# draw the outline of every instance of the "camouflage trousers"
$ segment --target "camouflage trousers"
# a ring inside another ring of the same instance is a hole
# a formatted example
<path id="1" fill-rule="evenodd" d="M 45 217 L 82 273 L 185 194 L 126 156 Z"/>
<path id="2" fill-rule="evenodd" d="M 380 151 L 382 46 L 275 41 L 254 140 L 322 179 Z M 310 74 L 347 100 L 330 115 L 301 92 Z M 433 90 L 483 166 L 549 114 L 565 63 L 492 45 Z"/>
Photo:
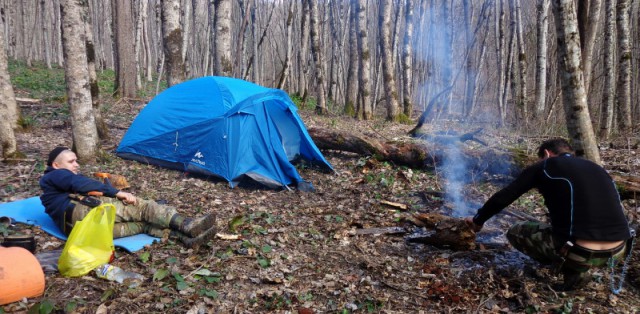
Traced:
<path id="1" fill-rule="evenodd" d="M 145 200 L 138 198 L 137 205 L 126 204 L 116 198 L 104 197 L 98 197 L 102 203 L 109 203 L 114 205 L 116 209 L 116 215 L 113 233 L 114 238 L 124 237 L 144 233 L 157 237 L 163 237 L 165 229 L 169 229 L 171 219 L 178 211 L 168 206 L 159 204 L 153 201 Z M 82 220 L 89 212 L 92 208 L 85 205 L 77 201 L 73 200 L 71 201 L 75 206 L 70 217 L 66 217 L 65 222 L 65 234 L 69 235 L 73 226 L 78 221 Z"/>
<path id="2" fill-rule="evenodd" d="M 558 239 L 554 239 L 550 225 L 538 222 L 520 222 L 513 225 L 508 231 L 506 236 L 511 245 L 519 251 L 527 255 L 542 264 L 555 266 L 557 271 L 564 270 L 573 270 L 579 272 L 585 272 L 594 267 L 602 267 L 607 266 L 610 258 L 616 261 L 623 261 L 626 254 L 626 243 L 617 248 L 610 250 L 617 253 L 610 257 L 584 256 L 591 252 L 598 253 L 603 251 L 594 251 L 584 248 L 580 248 L 583 254 L 577 254 L 570 249 L 564 258 L 559 254 L 560 250 L 565 243 Z"/>

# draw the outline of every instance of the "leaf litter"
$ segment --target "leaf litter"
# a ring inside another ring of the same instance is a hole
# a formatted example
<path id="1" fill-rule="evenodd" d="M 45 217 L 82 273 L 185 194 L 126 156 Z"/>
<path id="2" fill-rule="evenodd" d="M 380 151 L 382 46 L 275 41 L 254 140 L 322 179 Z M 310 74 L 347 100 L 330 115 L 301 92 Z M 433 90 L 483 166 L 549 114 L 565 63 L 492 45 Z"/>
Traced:
<path id="1" fill-rule="evenodd" d="M 166 239 L 134 253 L 117 251 L 114 265 L 143 274 L 147 279 L 140 288 L 132 289 L 88 275 L 80 278 L 65 278 L 57 274 L 47 274 L 44 296 L 0 307 L 6 312 L 53 309 L 75 313 L 86 312 L 245 313 L 268 312 L 297 313 L 333 313 L 528 312 L 634 312 L 640 310 L 638 292 L 640 269 L 635 254 L 623 291 L 617 296 L 610 294 L 607 272 L 594 272 L 596 280 L 583 291 L 568 293 L 554 291 L 552 283 L 559 280 L 554 274 L 509 247 L 502 236 L 508 226 L 523 216 L 545 219 L 545 210 L 539 197 L 532 193 L 508 207 L 513 214 L 503 214 L 495 218 L 479 236 L 480 248 L 470 251 L 460 251 L 404 241 L 402 234 L 357 234 L 355 230 L 368 228 L 406 227 L 405 216 L 415 212 L 438 212 L 450 206 L 442 196 L 444 185 L 436 169 L 410 169 L 362 156 L 336 151 L 323 152 L 337 172 L 325 173 L 306 167 L 298 167 L 302 177 L 313 183 L 316 193 L 272 190 L 253 186 L 230 189 L 228 183 L 191 177 L 187 174 L 119 159 L 109 150 L 107 157 L 95 163 L 81 166 L 86 173 L 106 170 L 126 177 L 131 186 L 129 190 L 139 197 L 161 201 L 188 215 L 217 214 L 218 237 L 196 252 Z M 28 157 L 17 165 L 0 164 L 1 202 L 8 202 L 38 195 L 43 159 L 55 143 L 69 145 L 70 126 L 58 117 L 43 118 L 38 116 L 36 126 L 27 133 L 17 133 L 20 148 Z M 352 130 L 356 129 L 371 136 L 402 140 L 411 125 L 358 121 L 336 116 L 322 117 L 300 111 L 307 126 Z M 603 149 L 603 158 L 608 166 L 639 175 L 638 149 Z M 535 147 L 539 139 L 490 130 L 483 135 L 494 147 Z M 465 186 L 464 197 L 479 205 L 502 186 L 491 182 L 478 182 Z M 39 252 L 60 249 L 65 244 L 34 227 L 18 225 L 23 231 L 35 234 Z M 111 109 L 121 114 L 107 114 L 111 126 L 129 124 L 142 105 Z M 112 127 L 113 137 L 103 146 L 115 148 L 125 128 Z M 638 205 L 632 201 L 624 201 L 630 218 L 637 221 Z"/>

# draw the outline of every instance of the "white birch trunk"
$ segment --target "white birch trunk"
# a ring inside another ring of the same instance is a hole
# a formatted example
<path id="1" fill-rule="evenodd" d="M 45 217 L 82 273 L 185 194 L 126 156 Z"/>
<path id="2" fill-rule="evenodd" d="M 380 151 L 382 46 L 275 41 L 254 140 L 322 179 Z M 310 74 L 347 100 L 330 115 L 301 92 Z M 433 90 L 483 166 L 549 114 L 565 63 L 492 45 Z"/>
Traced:
<path id="1" fill-rule="evenodd" d="M 311 43 L 313 57 L 315 65 L 315 74 L 317 85 L 317 99 L 316 112 L 319 114 L 326 114 L 327 110 L 325 90 L 326 90 L 325 86 L 323 66 L 324 61 L 320 43 L 320 36 L 321 22 L 319 19 L 319 14 L 318 3 L 314 0 L 306 0 L 309 2 L 311 26 Z"/>
<path id="2" fill-rule="evenodd" d="M 563 99 L 568 132 L 577 155 L 583 155 L 588 159 L 599 164 L 601 163 L 600 156 L 590 117 L 581 65 L 581 54 L 575 4 L 572 0 L 553 0 L 555 20 L 558 39 L 558 57 L 561 74 Z"/>
<path id="3" fill-rule="evenodd" d="M 85 43 L 84 25 L 81 20 L 81 6 L 82 0 L 61 0 L 64 63 L 66 87 L 71 114 L 71 121 L 74 147 L 79 160 L 88 161 L 94 159 L 99 143 L 89 88 L 89 77 Z"/>
<path id="4" fill-rule="evenodd" d="M 602 108 L 601 111 L 600 135 L 601 139 L 608 139 L 611 134 L 613 123 L 615 99 L 615 49 L 616 45 L 615 36 L 615 0 L 605 0 L 605 8 L 604 47 L 604 82 Z"/>
<path id="5" fill-rule="evenodd" d="M 393 48 L 391 42 L 391 26 L 392 0 L 383 0 L 381 4 L 380 24 L 379 26 L 382 32 L 381 44 L 383 69 L 383 83 L 387 108 L 387 120 L 392 121 L 397 120 L 399 108 L 395 78 L 393 58 Z"/>
<path id="6" fill-rule="evenodd" d="M 537 118 L 542 117 L 545 111 L 547 82 L 547 61 L 548 45 L 547 41 L 548 35 L 548 13 L 550 2 L 550 0 L 538 0 L 537 5 L 537 17 L 536 21 L 537 31 L 537 46 L 536 69 L 536 87 L 535 94 L 536 99 L 535 114 Z"/>
<path id="7" fill-rule="evenodd" d="M 632 59 L 630 37 L 631 39 L 629 11 L 629 0 L 617 0 L 616 17 L 618 44 L 618 64 L 617 97 L 617 106 L 619 110 L 619 128 L 624 132 L 630 131 L 632 126 L 631 113 L 631 63 Z"/>
<path id="8" fill-rule="evenodd" d="M 359 79 L 359 99 L 356 113 L 358 118 L 359 119 L 368 120 L 373 117 L 371 96 L 372 92 L 371 87 L 371 52 L 368 43 L 367 12 L 367 0 L 358 0 L 358 11 L 357 15 L 358 31 L 358 48 L 360 56 Z"/>
<path id="9" fill-rule="evenodd" d="M 233 76 L 233 63 L 231 53 L 232 49 L 231 44 L 231 0 L 217 0 L 215 8 L 216 24 L 215 22 L 216 30 L 215 36 L 216 36 L 215 44 L 216 48 L 216 74 L 223 76 Z"/>
<path id="10" fill-rule="evenodd" d="M 404 115 L 410 119 L 413 111 L 412 88 L 411 88 L 413 77 L 412 79 L 413 67 L 412 62 L 413 48 L 412 50 L 414 21 L 413 17 L 414 13 L 414 4 L 412 0 L 406 0 L 405 5 L 405 17 L 406 27 L 404 35 L 403 54 L 402 58 L 403 92 L 403 109 Z"/>

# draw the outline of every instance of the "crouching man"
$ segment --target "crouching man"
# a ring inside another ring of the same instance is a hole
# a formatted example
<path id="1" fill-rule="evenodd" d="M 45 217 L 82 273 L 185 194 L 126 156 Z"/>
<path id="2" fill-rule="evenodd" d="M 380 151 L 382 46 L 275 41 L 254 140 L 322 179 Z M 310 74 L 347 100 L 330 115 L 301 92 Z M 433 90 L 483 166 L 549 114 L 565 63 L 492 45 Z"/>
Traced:
<path id="1" fill-rule="evenodd" d="M 173 208 L 150 201 L 137 198 L 133 194 L 119 190 L 108 184 L 80 175 L 76 154 L 67 147 L 56 147 L 48 154 L 47 167 L 40 181 L 42 191 L 41 200 L 46 212 L 63 232 L 68 236 L 76 221 L 82 220 L 89 211 L 101 202 L 112 203 L 116 209 L 116 218 L 113 232 L 114 238 L 124 237 L 144 233 L 161 238 L 168 230 L 170 238 L 176 239 L 189 248 L 196 247 L 206 243 L 214 237 L 216 231 L 214 214 L 210 214 L 194 219 L 182 216 Z M 97 202 L 92 203 L 82 199 L 92 191 L 103 196 L 95 197 Z"/>
<path id="2" fill-rule="evenodd" d="M 509 229 L 506 236 L 513 247 L 541 263 L 554 265 L 556 271 L 563 273 L 563 283 L 559 288 L 566 291 L 581 288 L 591 281 L 590 268 L 612 266 L 629 254 L 632 246 L 632 233 L 627 220 L 614 183 L 606 171 L 598 165 L 586 159 L 575 157 L 569 143 L 563 139 L 552 139 L 542 143 L 538 150 L 539 162 L 527 168 L 509 185 L 495 194 L 480 208 L 475 216 L 465 219 L 476 231 L 480 231 L 484 223 L 529 190 L 535 188 L 541 193 L 549 213 L 550 225 L 539 222 L 518 222 Z"/>

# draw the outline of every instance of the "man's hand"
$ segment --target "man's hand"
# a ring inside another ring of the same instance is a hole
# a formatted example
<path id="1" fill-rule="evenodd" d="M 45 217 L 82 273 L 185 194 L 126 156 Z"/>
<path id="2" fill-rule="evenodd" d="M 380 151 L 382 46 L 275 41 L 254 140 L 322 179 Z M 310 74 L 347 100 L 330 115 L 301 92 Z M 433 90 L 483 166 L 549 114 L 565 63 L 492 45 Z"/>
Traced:
<path id="1" fill-rule="evenodd" d="M 126 204 L 130 204 L 135 205 L 137 204 L 137 198 L 132 194 L 127 192 L 121 191 L 119 191 L 115 196 Z"/>
<path id="2" fill-rule="evenodd" d="M 464 219 L 467 225 L 475 232 L 479 232 L 482 228 L 483 227 L 482 225 L 478 225 L 473 222 L 473 217 L 468 217 Z"/>

